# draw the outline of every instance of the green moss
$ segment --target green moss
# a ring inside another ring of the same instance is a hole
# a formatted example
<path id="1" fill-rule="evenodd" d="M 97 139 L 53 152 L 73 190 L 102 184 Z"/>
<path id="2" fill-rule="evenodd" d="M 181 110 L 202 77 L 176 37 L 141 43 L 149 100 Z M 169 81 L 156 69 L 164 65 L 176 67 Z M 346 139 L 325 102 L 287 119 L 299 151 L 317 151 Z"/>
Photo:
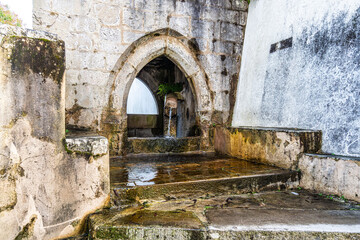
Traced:
<path id="1" fill-rule="evenodd" d="M 5 40 L 13 45 L 13 46 L 10 58 L 12 71 L 13 73 L 23 75 L 33 73 L 40 74 L 45 78 L 43 79 L 50 77 L 59 84 L 61 84 L 65 70 L 65 54 L 64 45 L 63 41 L 52 41 L 45 39 L 37 39 L 25 37 L 14 36 L 10 36 Z"/>
<path id="2" fill-rule="evenodd" d="M 27 239 L 32 236 L 33 231 L 34 227 L 37 217 L 36 215 L 31 218 L 30 222 L 25 225 L 16 237 L 15 240 Z"/>
<path id="3" fill-rule="evenodd" d="M 102 227 L 99 229 L 97 229 L 96 236 L 96 238 L 101 239 L 120 239 L 125 240 L 130 239 L 128 235 L 127 231 L 125 228 L 109 227 Z"/>

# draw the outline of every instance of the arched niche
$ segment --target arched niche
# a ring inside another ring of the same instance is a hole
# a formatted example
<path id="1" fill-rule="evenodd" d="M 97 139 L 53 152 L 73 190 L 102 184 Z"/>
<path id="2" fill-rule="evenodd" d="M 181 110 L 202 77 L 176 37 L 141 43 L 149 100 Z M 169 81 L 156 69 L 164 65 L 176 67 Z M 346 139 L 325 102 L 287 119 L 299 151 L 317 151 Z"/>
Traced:
<path id="1" fill-rule="evenodd" d="M 132 83 L 139 72 L 145 65 L 157 57 L 164 56 L 171 60 L 183 72 L 187 79 L 194 95 L 196 118 L 201 129 L 202 145 L 208 145 L 208 129 L 213 110 L 213 105 L 207 78 L 206 74 L 196 56 L 196 51 L 193 47 L 193 42 L 171 29 L 162 29 L 146 35 L 131 44 L 118 60 L 113 69 L 109 78 L 108 87 L 110 89 L 108 107 L 103 113 L 102 124 L 102 132 L 110 138 L 111 148 L 114 153 L 124 153 L 127 136 L 126 132 L 127 128 L 127 122 L 126 107 L 128 95 Z"/>

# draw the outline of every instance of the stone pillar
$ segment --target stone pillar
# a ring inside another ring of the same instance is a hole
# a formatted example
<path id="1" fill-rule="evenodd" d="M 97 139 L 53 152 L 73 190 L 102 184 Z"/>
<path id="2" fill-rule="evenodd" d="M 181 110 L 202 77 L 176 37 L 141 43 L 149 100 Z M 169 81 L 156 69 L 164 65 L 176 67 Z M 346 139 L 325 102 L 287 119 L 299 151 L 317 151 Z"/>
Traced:
<path id="1" fill-rule="evenodd" d="M 103 206 L 108 200 L 110 190 L 109 181 L 109 160 L 107 139 L 95 136 L 91 138 L 79 138 L 65 139 L 65 44 L 54 35 L 44 32 L 22 29 L 0 23 L 0 227 L 0 239 L 52 239 L 72 234 L 81 228 L 83 218 L 89 213 Z M 69 145 L 65 150 L 64 141 Z"/>

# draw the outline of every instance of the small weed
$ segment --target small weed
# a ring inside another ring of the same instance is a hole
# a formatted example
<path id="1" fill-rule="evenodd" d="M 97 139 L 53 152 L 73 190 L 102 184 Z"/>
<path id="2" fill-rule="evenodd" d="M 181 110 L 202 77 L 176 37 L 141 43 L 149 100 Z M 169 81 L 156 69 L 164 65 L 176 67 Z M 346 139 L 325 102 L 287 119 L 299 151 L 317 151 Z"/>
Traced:
<path id="1" fill-rule="evenodd" d="M 334 196 L 332 195 L 327 195 L 326 198 L 332 200 L 334 199 Z"/>
<path id="2" fill-rule="evenodd" d="M 150 204 L 146 201 L 142 203 L 144 209 L 145 208 L 149 208 L 150 206 Z"/>
<path id="3" fill-rule="evenodd" d="M 298 190 L 302 190 L 302 188 L 300 187 L 297 188 Z"/>
<path id="4" fill-rule="evenodd" d="M 205 207 L 204 205 L 204 210 L 210 209 L 215 207 L 207 205 Z"/>
<path id="5" fill-rule="evenodd" d="M 344 196 L 343 194 L 340 198 L 341 200 L 346 201 L 348 200 L 344 197 Z"/>

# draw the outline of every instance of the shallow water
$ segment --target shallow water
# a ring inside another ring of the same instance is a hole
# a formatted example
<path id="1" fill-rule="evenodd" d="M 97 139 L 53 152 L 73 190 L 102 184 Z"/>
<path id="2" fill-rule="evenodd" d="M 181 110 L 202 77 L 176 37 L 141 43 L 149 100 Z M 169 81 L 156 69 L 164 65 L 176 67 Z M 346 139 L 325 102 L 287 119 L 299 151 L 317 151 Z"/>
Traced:
<path id="1" fill-rule="evenodd" d="M 233 158 L 220 157 L 201 155 L 165 155 L 161 156 L 157 155 L 153 156 L 149 155 L 148 156 L 120 157 L 111 158 L 111 167 L 110 176 L 112 185 L 133 186 L 142 186 L 147 185 L 194 181 L 238 177 L 281 172 L 284 171 L 278 168 Z"/>

